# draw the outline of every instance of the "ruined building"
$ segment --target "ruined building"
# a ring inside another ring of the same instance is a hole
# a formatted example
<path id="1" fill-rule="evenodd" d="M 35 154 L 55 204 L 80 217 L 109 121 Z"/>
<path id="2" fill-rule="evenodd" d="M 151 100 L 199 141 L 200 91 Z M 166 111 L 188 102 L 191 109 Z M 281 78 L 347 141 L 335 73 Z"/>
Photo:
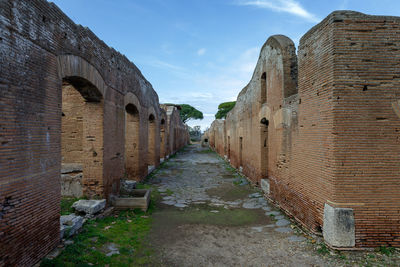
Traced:
<path id="1" fill-rule="evenodd" d="M 372 16 L 350 11 L 338 11 L 331 14 L 305 34 L 301 39 L 297 54 L 293 41 L 282 35 L 271 36 L 263 46 L 252 78 L 238 96 L 236 106 L 228 114 L 226 120 L 216 120 L 205 135 L 209 143 L 219 154 L 229 159 L 230 163 L 255 183 L 260 184 L 268 197 L 305 227 L 316 233 L 322 233 L 327 243 L 333 247 L 349 247 L 400 246 L 400 17 Z"/>
<path id="2" fill-rule="evenodd" d="M 184 146 L 189 141 L 186 127 L 179 118 L 177 107 L 160 108 L 158 97 L 151 85 L 143 76 L 137 67 L 124 56 L 108 46 L 94 35 L 89 29 L 75 24 L 55 5 L 44 0 L 0 0 L 0 201 L 0 266 L 28 266 L 35 263 L 57 245 L 60 239 L 60 209 L 61 183 L 65 194 L 109 199 L 109 195 L 118 195 L 121 178 L 139 180 L 145 177 L 150 169 L 158 165 L 160 161 Z"/>

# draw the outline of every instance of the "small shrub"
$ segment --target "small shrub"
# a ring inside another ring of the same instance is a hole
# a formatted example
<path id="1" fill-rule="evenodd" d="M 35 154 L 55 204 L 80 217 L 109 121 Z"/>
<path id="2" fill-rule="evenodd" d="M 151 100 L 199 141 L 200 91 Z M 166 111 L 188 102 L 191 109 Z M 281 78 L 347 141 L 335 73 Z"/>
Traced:
<path id="1" fill-rule="evenodd" d="M 383 246 L 379 247 L 378 251 L 383 254 L 388 256 L 392 255 L 395 251 L 395 248 L 394 247 L 390 247 Z"/>
<path id="2" fill-rule="evenodd" d="M 317 251 L 318 253 L 324 255 L 329 253 L 329 249 L 327 247 L 324 243 L 321 243 L 318 248 Z"/>

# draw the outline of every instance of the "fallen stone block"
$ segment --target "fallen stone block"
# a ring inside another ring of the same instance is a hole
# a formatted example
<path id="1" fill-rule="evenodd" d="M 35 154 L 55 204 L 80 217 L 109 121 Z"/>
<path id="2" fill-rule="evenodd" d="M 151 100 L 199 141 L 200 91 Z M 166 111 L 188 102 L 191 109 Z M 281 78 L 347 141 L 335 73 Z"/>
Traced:
<path id="1" fill-rule="evenodd" d="M 84 221 L 84 217 L 78 216 L 74 214 L 69 214 L 71 215 L 64 215 L 60 217 L 60 238 L 69 237 L 73 235 L 76 234 L 83 225 Z"/>
<path id="2" fill-rule="evenodd" d="M 76 211 L 82 212 L 89 215 L 93 215 L 99 212 L 105 208 L 106 204 L 106 200 L 104 199 L 102 200 L 80 200 L 74 203 L 72 206 Z"/>

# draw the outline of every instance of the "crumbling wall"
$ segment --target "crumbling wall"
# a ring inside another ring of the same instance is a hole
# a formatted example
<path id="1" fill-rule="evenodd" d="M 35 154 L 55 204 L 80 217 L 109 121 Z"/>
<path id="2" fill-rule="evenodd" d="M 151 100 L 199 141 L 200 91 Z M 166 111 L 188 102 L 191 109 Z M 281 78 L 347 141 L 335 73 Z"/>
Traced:
<path id="1" fill-rule="evenodd" d="M 65 163 L 82 163 L 82 179 L 83 191 L 87 196 L 107 198 L 111 194 L 118 194 L 120 179 L 125 177 L 126 171 L 127 142 L 133 142 L 139 150 L 135 153 L 143 157 L 148 150 L 149 110 L 155 119 L 153 150 L 156 165 L 159 158 L 159 131 L 160 109 L 156 92 L 133 63 L 100 40 L 87 28 L 74 24 L 55 4 L 42 0 L 22 1 L 6 0 L 0 2 L 0 100 L 0 126 L 0 248 L 0 265 L 33 265 L 59 243 L 60 181 L 62 155 Z M 132 103 L 138 111 L 139 127 L 136 139 L 125 139 L 127 113 L 125 108 Z M 142 159 L 133 173 L 134 178 L 141 179 L 147 175 L 147 161 Z M 67 117 L 63 127 L 63 108 Z M 79 190 L 63 188 L 80 194 Z M 68 95 L 67 91 L 73 92 L 74 96 Z M 70 88 L 62 88 L 64 84 Z"/>
<path id="2" fill-rule="evenodd" d="M 167 139 L 168 133 L 166 125 L 167 125 L 167 114 L 165 110 L 163 109 L 161 105 L 161 111 L 160 130 L 160 160 L 164 160 L 166 158 L 167 154 Z"/>
<path id="3" fill-rule="evenodd" d="M 216 119 L 218 120 L 213 121 L 208 131 L 210 132 L 211 130 L 212 134 L 212 143 L 213 143 L 212 147 L 214 147 L 217 153 L 223 156 L 227 155 L 225 150 L 226 145 L 225 124 L 225 120 L 220 119 Z"/>
<path id="4" fill-rule="evenodd" d="M 167 155 L 171 155 L 175 153 L 180 149 L 186 145 L 190 143 L 190 139 L 189 132 L 186 126 L 182 121 L 179 113 L 180 107 L 175 105 L 160 105 L 166 112 L 167 119 L 166 122 L 166 129 L 167 135 L 166 140 L 167 138 L 166 151 Z"/>
<path id="5" fill-rule="evenodd" d="M 310 230 L 318 232 L 324 229 L 324 236 L 331 246 L 357 247 L 386 245 L 399 247 L 400 223 L 400 179 L 399 139 L 400 111 L 398 68 L 400 37 L 394 33 L 400 28 L 400 18 L 371 16 L 349 11 L 338 11 L 331 14 L 302 37 L 297 57 L 292 40 L 282 36 L 271 36 L 264 45 L 251 81 L 239 94 L 235 107 L 228 113 L 225 123 L 226 142 L 225 149 L 232 165 L 239 169 L 255 183 L 264 178 L 269 185 L 268 197 L 275 202 Z M 218 144 L 213 137 L 221 125 L 214 122 L 207 134 L 210 138 L 210 145 L 217 148 Z"/>

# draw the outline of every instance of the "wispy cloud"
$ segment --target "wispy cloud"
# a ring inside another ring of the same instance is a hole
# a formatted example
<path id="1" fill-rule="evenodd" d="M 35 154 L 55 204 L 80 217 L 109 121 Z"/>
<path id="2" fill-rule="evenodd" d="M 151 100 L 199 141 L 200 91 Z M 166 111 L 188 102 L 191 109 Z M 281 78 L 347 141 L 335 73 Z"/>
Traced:
<path id="1" fill-rule="evenodd" d="M 344 10 L 348 9 L 348 0 L 342 0 L 341 5 L 340 3 L 339 9 Z"/>
<path id="2" fill-rule="evenodd" d="M 301 4 L 294 0 L 241 0 L 237 3 L 240 5 L 252 6 L 269 9 L 278 12 L 284 12 L 292 14 L 303 18 L 311 22 L 318 22 L 321 20 L 301 6 Z"/>
<path id="3" fill-rule="evenodd" d="M 202 48 L 197 51 L 197 55 L 201 56 L 205 54 L 206 50 L 205 48 Z"/>
<path id="4" fill-rule="evenodd" d="M 221 102 L 232 101 L 236 100 L 238 93 L 250 80 L 258 59 L 260 47 L 250 47 L 240 53 L 221 61 L 210 61 L 207 65 L 206 71 L 202 71 L 196 67 L 182 65 L 177 65 L 173 62 L 168 62 L 157 59 L 146 61 L 146 64 L 162 69 L 167 72 L 177 76 L 176 87 L 182 89 L 177 89 L 172 93 L 171 91 L 167 92 L 158 91 L 161 103 L 186 103 L 191 105 L 204 112 L 204 119 L 190 121 L 187 123 L 191 126 L 200 125 L 203 130 L 209 126 L 214 119 L 214 116 L 217 111 L 217 107 Z"/>
<path id="5" fill-rule="evenodd" d="M 166 69 L 177 71 L 183 71 L 184 69 L 185 68 L 176 65 L 170 64 L 170 63 L 159 60 L 154 60 L 146 63 L 154 67 Z"/>

